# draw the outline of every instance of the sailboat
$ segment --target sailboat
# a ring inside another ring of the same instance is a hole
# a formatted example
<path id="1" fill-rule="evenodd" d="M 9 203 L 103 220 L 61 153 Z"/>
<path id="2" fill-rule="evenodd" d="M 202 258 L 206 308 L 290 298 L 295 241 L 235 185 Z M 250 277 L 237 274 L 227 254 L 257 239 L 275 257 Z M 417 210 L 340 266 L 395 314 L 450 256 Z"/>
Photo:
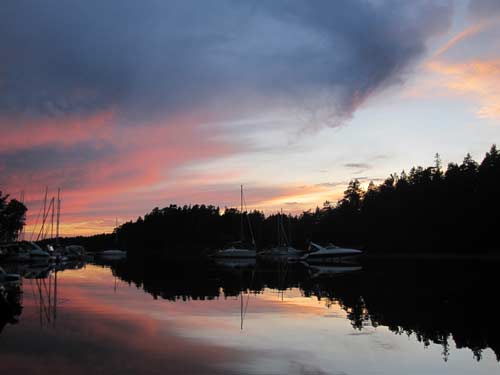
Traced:
<path id="1" fill-rule="evenodd" d="M 105 260 L 122 260 L 126 258 L 127 256 L 127 252 L 123 250 L 113 249 L 109 250 L 106 250 L 102 251 L 97 255 L 101 258 Z M 115 243 L 118 244 L 118 221 L 119 220 L 115 219 Z"/>
<path id="2" fill-rule="evenodd" d="M 216 251 L 213 257 L 216 258 L 256 258 L 255 242 L 249 218 L 243 210 L 244 201 L 243 194 L 243 185 L 241 185 L 240 194 L 240 206 L 241 226 L 240 241 L 231 245 L 227 248 Z M 244 241 L 244 216 L 246 216 L 248 222 L 251 238 L 251 243 L 249 247 Z"/>
<path id="3" fill-rule="evenodd" d="M 260 252 L 259 256 L 265 259 L 272 260 L 299 260 L 303 253 L 303 252 L 289 245 L 289 238 L 287 238 L 284 228 L 283 221 L 283 216 L 282 212 L 277 214 L 277 227 L 278 239 L 277 246 L 273 248 Z"/>

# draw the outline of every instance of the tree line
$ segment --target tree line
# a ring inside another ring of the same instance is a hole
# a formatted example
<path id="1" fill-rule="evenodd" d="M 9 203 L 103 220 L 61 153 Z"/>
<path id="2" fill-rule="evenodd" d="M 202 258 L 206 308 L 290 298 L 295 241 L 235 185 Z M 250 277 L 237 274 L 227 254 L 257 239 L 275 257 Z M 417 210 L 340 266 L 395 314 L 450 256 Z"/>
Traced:
<path id="1" fill-rule="evenodd" d="M 321 207 L 295 215 L 288 215 L 281 221 L 291 244 L 299 248 L 305 248 L 310 241 L 362 248 L 371 252 L 443 252 L 466 253 L 499 251 L 496 228 L 500 220 L 500 154 L 494 144 L 479 164 L 468 153 L 461 164 L 450 163 L 445 170 L 437 153 L 434 165 L 427 167 L 415 167 L 397 174 L 392 174 L 379 185 L 370 182 L 365 192 L 358 180 L 352 180 L 339 201 L 335 203 L 327 202 Z M 164 208 L 155 208 L 143 217 L 123 224 L 111 235 L 100 235 L 77 239 L 92 249 L 116 247 L 134 252 L 168 255 L 198 255 L 227 245 L 240 239 L 242 213 L 234 208 L 221 209 L 211 205 L 171 205 Z M 258 249 L 277 245 L 278 214 L 266 216 L 260 211 L 245 212 L 243 238 L 247 240 L 253 235 Z M 252 233 L 246 223 L 246 219 L 251 223 Z"/>

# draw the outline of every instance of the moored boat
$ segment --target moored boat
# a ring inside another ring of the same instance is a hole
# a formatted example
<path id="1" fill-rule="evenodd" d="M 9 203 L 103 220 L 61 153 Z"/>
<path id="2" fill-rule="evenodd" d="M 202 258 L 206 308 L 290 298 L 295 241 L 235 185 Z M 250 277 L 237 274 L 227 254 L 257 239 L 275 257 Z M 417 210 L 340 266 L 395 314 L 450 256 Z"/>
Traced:
<path id="1" fill-rule="evenodd" d="M 47 260 L 50 258 L 50 254 L 35 243 L 27 241 L 19 241 L 17 242 L 2 244 L 1 243 L 0 247 L 3 257 L 8 260 L 21 261 L 28 261 Z"/>
<path id="2" fill-rule="evenodd" d="M 360 256 L 363 252 L 360 250 L 348 248 L 340 247 L 333 245 L 329 245 L 324 247 L 315 243 L 311 242 L 309 252 L 302 256 L 300 259 L 309 262 L 337 262 L 343 260 L 352 259 Z"/>
<path id="3" fill-rule="evenodd" d="M 255 242 L 251 225 L 250 221 L 243 209 L 244 204 L 243 191 L 243 185 L 241 185 L 240 196 L 240 226 L 241 224 L 240 241 L 233 244 L 227 248 L 221 249 L 215 252 L 211 257 L 218 258 L 256 258 L 257 252 L 255 249 Z M 247 217 L 248 225 L 251 238 L 251 244 L 247 245 L 245 244 L 244 235 L 244 216 Z"/>
<path id="4" fill-rule="evenodd" d="M 21 277 L 19 274 L 7 273 L 1 266 L 0 268 L 0 285 L 16 285 L 20 283 Z"/>
<path id="5" fill-rule="evenodd" d="M 290 226 L 289 229 L 289 237 L 285 232 L 283 221 L 283 216 L 282 212 L 277 214 L 277 236 L 278 234 L 277 246 L 270 249 L 264 250 L 258 253 L 258 256 L 265 260 L 273 262 L 274 261 L 297 261 L 300 259 L 304 252 L 293 247 L 289 244 L 291 235 Z"/>
<path id="6" fill-rule="evenodd" d="M 108 260 L 116 260 L 125 259 L 127 256 L 127 252 L 122 250 L 118 250 L 114 249 L 115 250 L 106 250 L 99 253 L 98 254 L 99 257 Z"/>

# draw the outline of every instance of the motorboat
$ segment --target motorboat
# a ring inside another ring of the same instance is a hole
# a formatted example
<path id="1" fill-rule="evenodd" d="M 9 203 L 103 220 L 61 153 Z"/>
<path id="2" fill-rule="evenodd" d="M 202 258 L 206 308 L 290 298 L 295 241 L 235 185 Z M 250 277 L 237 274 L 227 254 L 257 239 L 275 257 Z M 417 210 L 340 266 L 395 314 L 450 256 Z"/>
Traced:
<path id="1" fill-rule="evenodd" d="M 348 248 L 340 247 L 330 244 L 324 247 L 315 243 L 310 242 L 309 251 L 305 254 L 300 259 L 308 262 L 317 261 L 324 262 L 345 260 L 360 256 L 363 252 L 360 250 Z"/>
<path id="2" fill-rule="evenodd" d="M 23 261 L 30 261 L 42 259 L 47 261 L 50 257 L 50 254 L 35 243 L 28 241 L 20 241 L 1 245 L 2 251 L 3 256 L 8 259 L 12 260 Z"/>
<path id="3" fill-rule="evenodd" d="M 46 251 L 45 251 L 36 244 L 30 241 L 31 249 L 28 250 L 30 259 L 47 259 L 52 255 Z"/>
<path id="4" fill-rule="evenodd" d="M 21 277 L 19 274 L 7 273 L 1 266 L 0 269 L 0 284 L 3 285 L 15 285 L 20 283 Z"/>

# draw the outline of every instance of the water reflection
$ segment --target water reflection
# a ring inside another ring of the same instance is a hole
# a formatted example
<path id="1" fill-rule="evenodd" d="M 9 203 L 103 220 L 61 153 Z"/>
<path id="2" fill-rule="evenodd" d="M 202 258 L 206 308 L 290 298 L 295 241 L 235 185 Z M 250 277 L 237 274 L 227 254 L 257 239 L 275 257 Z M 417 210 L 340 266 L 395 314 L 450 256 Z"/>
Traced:
<path id="1" fill-rule="evenodd" d="M 458 348 L 470 348 L 477 360 L 481 359 L 483 349 L 491 348 L 500 361 L 500 329 L 492 322 L 485 321 L 484 316 L 495 309 L 496 282 L 495 278 L 498 262 L 466 261 L 441 261 L 421 260 L 417 261 L 397 261 L 369 262 L 362 273 L 361 265 L 350 264 L 325 266 L 287 263 L 269 265 L 263 264 L 252 267 L 235 267 L 234 263 L 219 264 L 214 268 L 207 267 L 205 263 L 171 263 L 167 266 L 146 262 L 130 267 L 128 263 L 117 264 L 112 268 L 120 278 L 141 287 L 156 298 L 160 297 L 168 300 L 211 299 L 223 296 L 236 296 L 243 292 L 262 293 L 265 288 L 283 291 L 292 288 L 299 288 L 305 296 L 318 298 L 328 304 L 336 300 L 346 312 L 353 328 L 362 329 L 367 322 L 373 326 L 385 325 L 396 334 L 412 334 L 427 347 L 432 342 L 443 346 L 443 359 L 448 359 L 450 340 L 453 340 Z"/>
<path id="2" fill-rule="evenodd" d="M 444 264 L 436 261 L 378 262 L 323 266 L 297 263 L 259 264 L 214 264 L 173 261 L 161 263 L 145 260 L 129 259 L 121 262 L 102 262 L 98 264 L 70 263 L 62 265 L 2 265 L 7 271 L 24 274 L 22 286 L 0 287 L 0 359 L 5 368 L 29 372 L 82 373 L 90 371 L 132 373 L 246 374 L 251 373 L 372 373 L 374 369 L 384 374 L 399 373 L 403 364 L 409 373 L 490 373 L 498 370 L 499 341 L 500 333 L 490 313 L 495 311 L 494 286 L 496 263 L 453 262 Z"/>

